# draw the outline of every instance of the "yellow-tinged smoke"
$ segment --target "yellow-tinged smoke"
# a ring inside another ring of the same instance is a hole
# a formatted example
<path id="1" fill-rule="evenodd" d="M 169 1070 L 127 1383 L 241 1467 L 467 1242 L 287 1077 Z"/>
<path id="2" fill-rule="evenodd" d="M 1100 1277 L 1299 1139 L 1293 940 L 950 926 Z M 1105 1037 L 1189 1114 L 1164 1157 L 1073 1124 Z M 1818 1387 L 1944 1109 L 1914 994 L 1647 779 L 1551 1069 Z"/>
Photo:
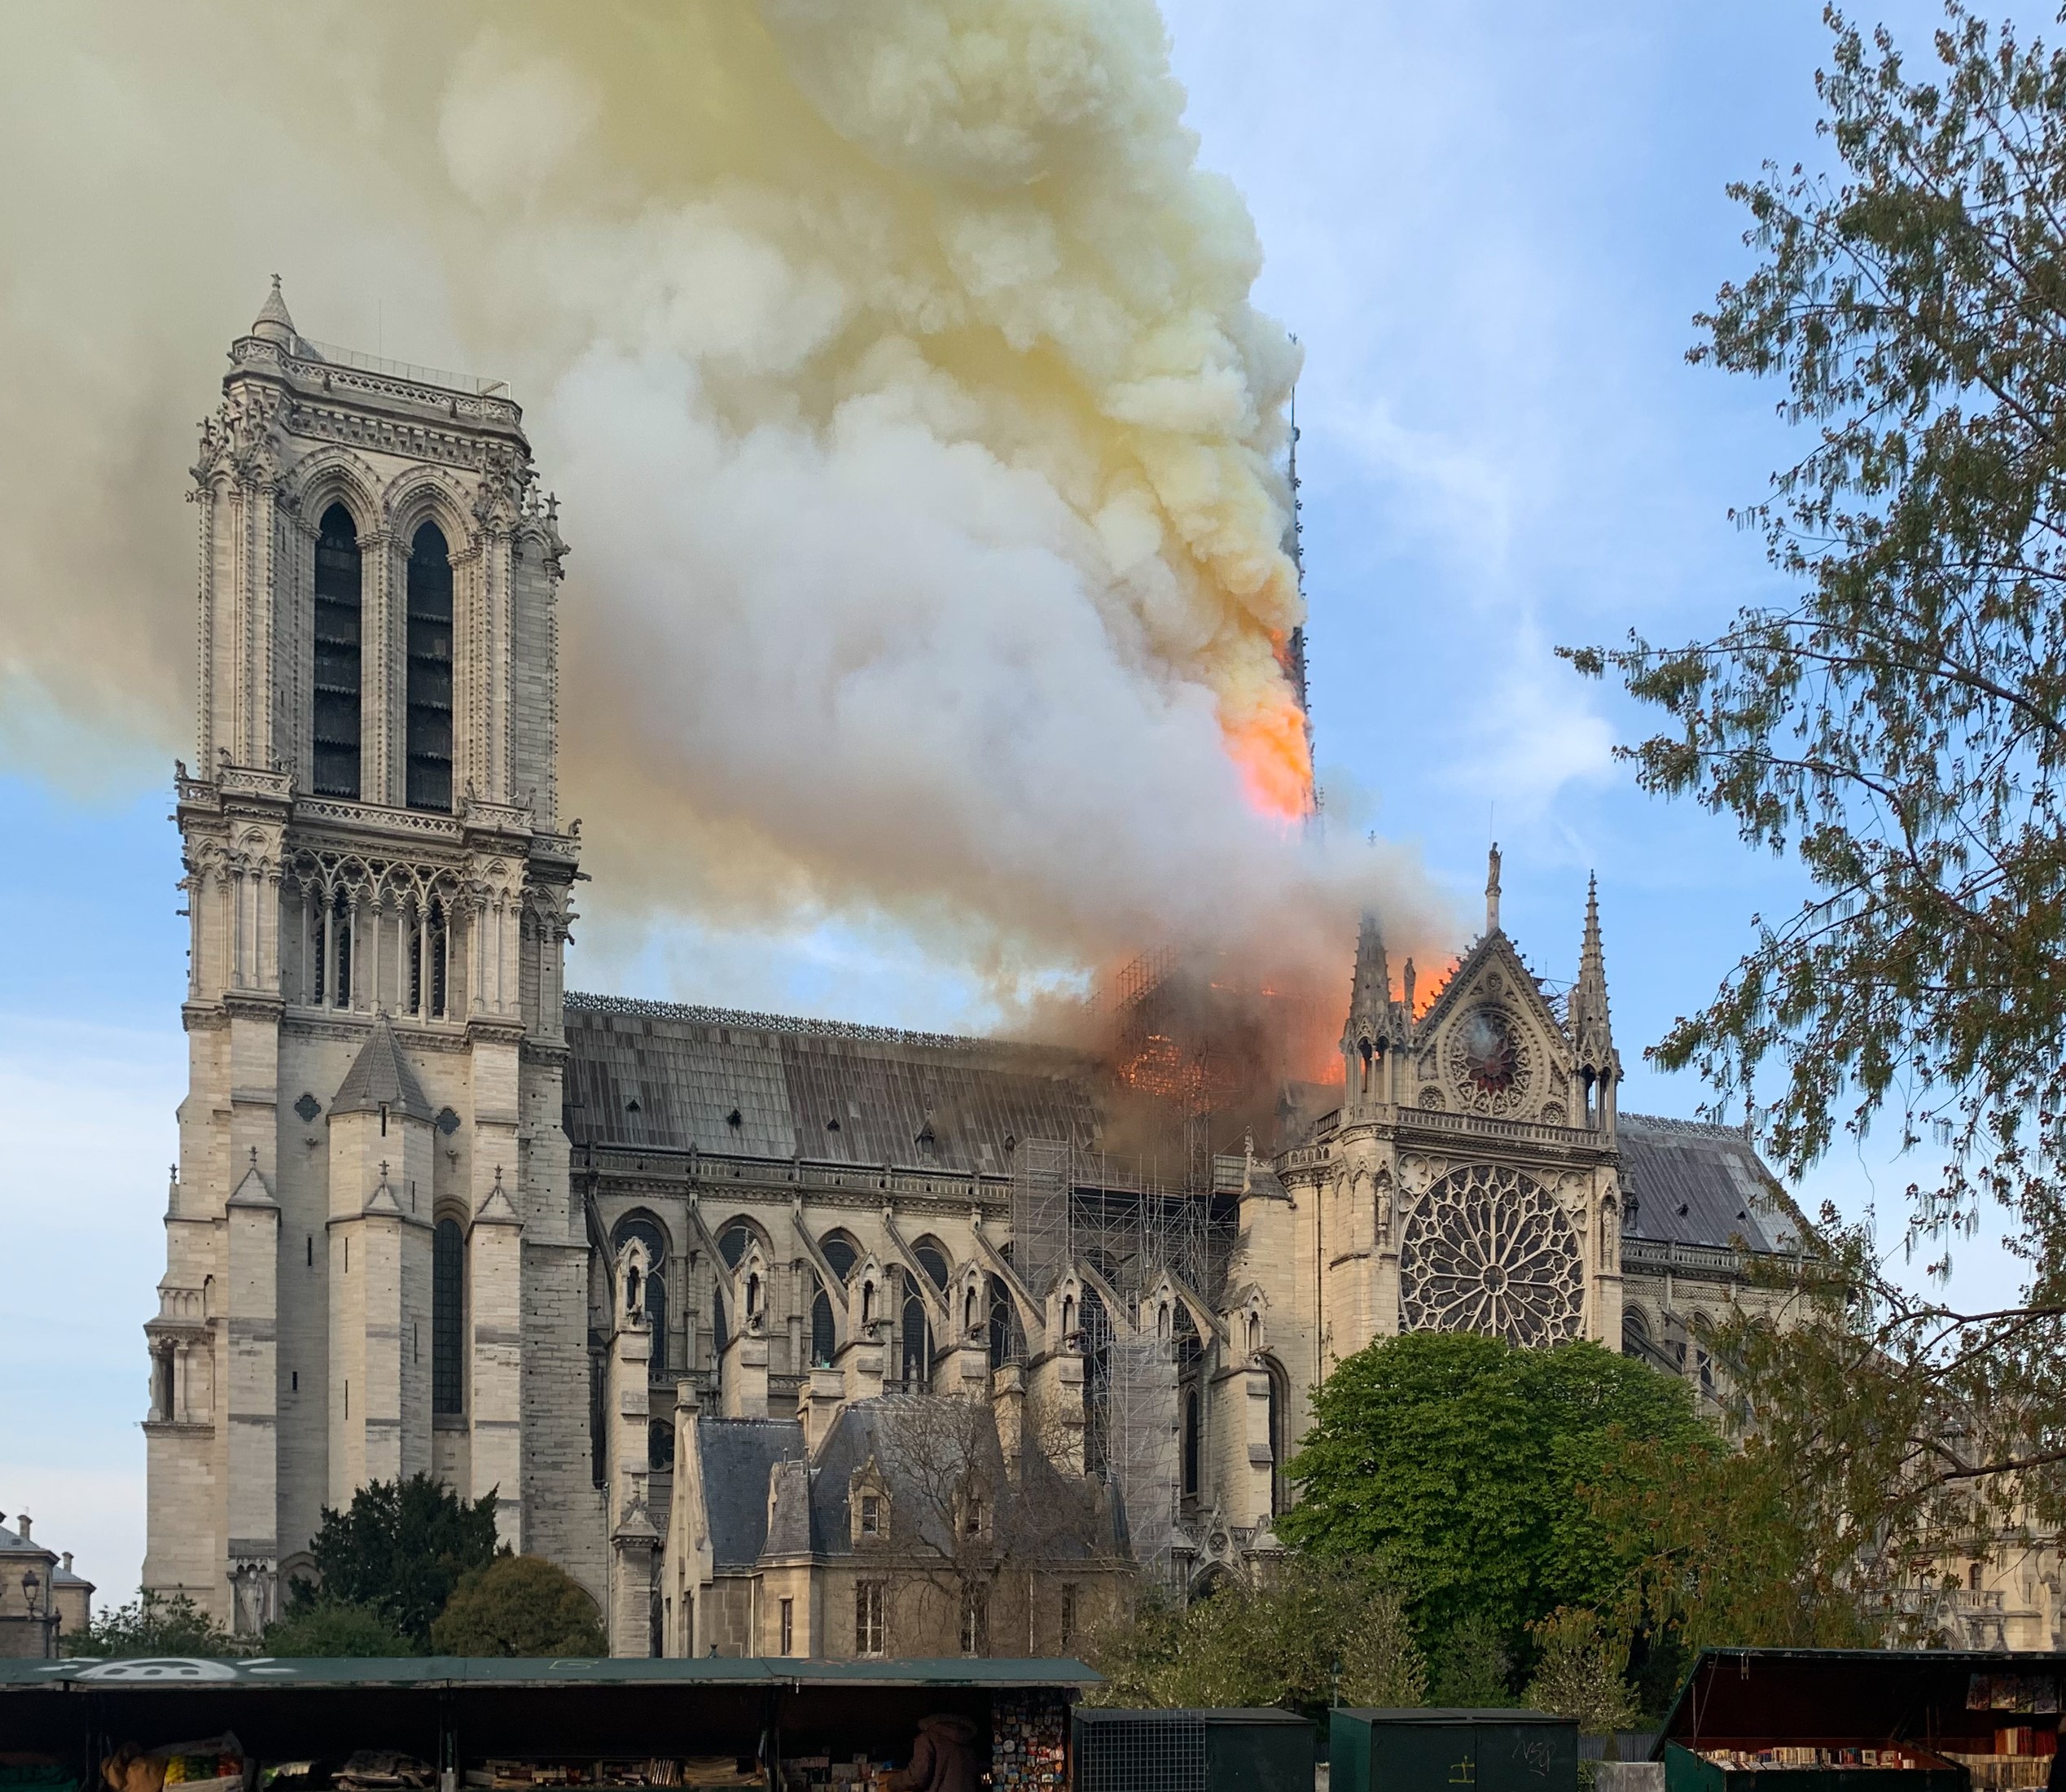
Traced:
<path id="1" fill-rule="evenodd" d="M 605 901 L 785 927 L 831 913 L 895 914 L 939 952 L 1004 977 L 1031 963 L 1089 963 L 1172 935 L 1320 952 L 1337 970 L 1377 864 L 1323 860 L 1295 825 L 1311 795 L 1305 740 L 1281 658 L 1299 614 L 1279 464 L 1296 347 L 1248 301 L 1260 251 L 1239 195 L 1200 167 L 1151 0 L 701 0 L 701 4 L 157 5 L 13 7 L 0 18 L 0 232 L 14 248 L 0 306 L 0 747 L 76 755 L 109 728 L 177 742 L 191 699 L 191 545 L 173 497 L 222 349 L 278 269 L 307 334 L 510 377 L 575 549 L 563 599 L 564 779 Z M 1405 879 L 1387 880 L 1408 933 L 1428 912 Z"/>

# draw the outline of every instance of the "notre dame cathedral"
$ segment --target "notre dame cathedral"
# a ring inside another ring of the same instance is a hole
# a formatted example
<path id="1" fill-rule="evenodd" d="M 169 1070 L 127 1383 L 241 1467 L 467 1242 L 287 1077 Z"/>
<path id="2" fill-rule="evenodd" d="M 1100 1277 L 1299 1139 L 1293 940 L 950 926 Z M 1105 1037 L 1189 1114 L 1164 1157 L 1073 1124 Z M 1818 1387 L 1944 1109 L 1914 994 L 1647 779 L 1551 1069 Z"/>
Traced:
<path id="1" fill-rule="evenodd" d="M 1479 1330 L 1526 1344 L 1591 1338 L 1713 1391 L 1698 1322 L 1743 1290 L 1744 1254 L 1785 1251 L 1796 1237 L 1791 1208 L 1741 1134 L 1622 1112 L 1597 905 L 1587 903 L 1575 984 L 1551 994 L 1500 929 L 1496 854 L 1483 932 L 1437 991 L 1419 992 L 1368 922 L 1344 971 L 1340 1083 L 1283 1085 L 1235 1155 L 1199 1136 L 1179 1076 L 1156 1093 L 1187 1147 L 1147 1156 L 1116 1147 L 1118 1115 L 1143 1079 L 1062 1049 L 572 992 L 561 982 L 580 841 L 558 808 L 555 598 L 567 546 L 537 486 L 519 409 L 499 385 L 388 364 L 300 338 L 276 287 L 230 360 L 198 462 L 200 694 L 195 762 L 177 774 L 192 946 L 184 1018 L 191 1062 L 150 1353 L 147 1589 L 186 1594 L 246 1635 L 272 1617 L 322 1516 L 369 1481 L 427 1472 L 469 1498 L 493 1492 L 506 1541 L 561 1563 L 594 1594 L 619 1654 L 1059 1654 L 1143 1576 L 1181 1593 L 1267 1561 L 1313 1384 L 1371 1339 L 1416 1328 Z M 1144 958 L 1113 997 L 1133 1067 L 1184 1055 L 1182 964 Z"/>

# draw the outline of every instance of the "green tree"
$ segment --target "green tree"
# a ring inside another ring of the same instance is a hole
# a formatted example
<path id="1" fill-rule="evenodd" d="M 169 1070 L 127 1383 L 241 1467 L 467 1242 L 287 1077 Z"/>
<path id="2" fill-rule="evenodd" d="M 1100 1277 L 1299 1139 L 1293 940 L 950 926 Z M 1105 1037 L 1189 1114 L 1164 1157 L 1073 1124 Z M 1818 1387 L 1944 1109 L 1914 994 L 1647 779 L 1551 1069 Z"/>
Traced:
<path id="1" fill-rule="evenodd" d="M 592 1597 L 559 1566 L 537 1556 L 504 1554 L 467 1576 L 432 1628 L 431 1646 L 436 1654 L 498 1657 L 603 1656 L 609 1651 Z"/>
<path id="2" fill-rule="evenodd" d="M 1425 1699 L 1426 1670 L 1398 1593 L 1375 1564 L 1292 1556 L 1260 1588 L 1235 1582 L 1182 1608 L 1151 1600 L 1093 1640 L 1090 1659 L 1106 1680 L 1093 1698 L 1114 1706 L 1161 1707 L 1281 1706 L 1315 1712 L 1334 1702 L 1397 1707 L 1418 1706 Z"/>
<path id="3" fill-rule="evenodd" d="M 184 1595 L 164 1596 L 146 1591 L 135 1600 L 94 1615 L 84 1633 L 68 1633 L 63 1642 L 67 1654 L 84 1657 L 122 1658 L 162 1657 L 226 1658 L 245 1652 L 215 1621 Z"/>
<path id="4" fill-rule="evenodd" d="M 261 1645 L 264 1654 L 283 1657 L 375 1658 L 413 1655 L 422 1652 L 415 1641 L 398 1630 L 379 1609 L 322 1599 L 288 1612 L 265 1628 Z"/>
<path id="5" fill-rule="evenodd" d="M 1924 1509 L 1943 1500 L 1928 1473 L 1917 1474 L 1909 1435 L 1925 1422 L 1915 1409 L 1919 1387 L 1893 1362 L 1865 1348 L 1842 1312 L 1814 1302 L 1783 1323 L 1742 1317 L 1713 1335 L 1737 1377 L 1762 1391 L 1753 1426 L 1735 1449 L 1687 1458 L 1639 1445 L 1625 1474 L 1589 1487 L 1586 1499 L 1597 1521 L 1625 1541 L 1629 1572 L 1612 1617 L 1638 1636 L 1647 1698 L 1663 1698 L 1684 1650 L 1712 1645 L 1859 1646 L 1932 1641 L 1933 1615 L 1914 1598 L 1917 1582 L 1935 1566 L 1911 1555 Z M 1853 1522 L 1857 1511 L 1876 1513 L 1883 1522 L 1867 1530 Z M 1985 1552 L 1969 1532 L 1967 1553 Z"/>
<path id="6" fill-rule="evenodd" d="M 2029 1273 L 2020 1299 L 2002 1310 L 1962 1311 L 1902 1288 L 1874 1248 L 1826 1216 L 1809 1324 L 1786 1337 L 1738 1340 L 1760 1427 L 1786 1431 L 1798 1456 L 1784 1466 L 1828 1523 L 1888 1558 L 1928 1561 L 2010 1520 L 2066 1518 L 2066 53 L 1988 26 L 1954 3 L 1916 71 L 1884 28 L 1866 37 L 1831 9 L 1832 64 L 1816 77 L 1832 173 L 1776 168 L 1730 190 L 1749 212 L 1752 271 L 1722 288 L 1691 359 L 1778 383 L 1782 416 L 1804 431 L 1803 449 L 1741 519 L 1762 529 L 1789 598 L 1744 610 L 1711 639 L 1570 651 L 1582 672 L 1616 674 L 1662 718 L 1657 734 L 1626 750 L 1645 788 L 1733 817 L 1747 843 L 1798 859 L 1809 892 L 1793 914 L 1753 922 L 1753 943 L 1707 1008 L 1677 1023 L 1651 1056 L 1709 1078 L 1719 1112 L 1768 1095 L 1757 1117 L 1775 1155 L 1796 1175 L 1844 1135 L 1882 1129 L 1926 1167 L 1907 1190 L 1909 1251 L 1944 1273 L 1955 1239 L 2002 1222 Z"/>
<path id="7" fill-rule="evenodd" d="M 323 1602 L 362 1606 L 378 1613 L 419 1649 L 428 1644 L 433 1623 L 463 1577 L 487 1566 L 496 1553 L 495 1492 L 467 1503 L 423 1473 L 403 1481 L 371 1483 L 357 1490 L 345 1512 L 325 1508 L 310 1549 L 315 1571 L 314 1583 L 300 1582 L 290 1591 L 289 1616 L 305 1615 Z"/>
<path id="8" fill-rule="evenodd" d="M 1625 1676 L 1628 1654 L 1627 1643 L 1603 1626 L 1595 1613 L 1562 1607 L 1531 1628 L 1537 1649 L 1537 1663 L 1525 1695 L 1529 1707 L 1576 1720 L 1582 1734 L 1609 1736 L 1633 1724 L 1638 1713 L 1632 1690 Z"/>
<path id="9" fill-rule="evenodd" d="M 1511 1680 L 1515 1663 L 1506 1630 L 1489 1615 L 1469 1612 L 1450 1625 L 1432 1650 L 1434 1703 L 1452 1708 L 1496 1708 L 1514 1705 Z"/>
<path id="10" fill-rule="evenodd" d="M 1638 1472 L 1669 1472 L 1672 1460 L 1719 1452 L 1718 1435 L 1697 1418 L 1685 1385 L 1589 1342 L 1528 1350 L 1472 1334 L 1415 1333 L 1377 1342 L 1340 1364 L 1315 1394 L 1313 1424 L 1290 1471 L 1303 1485 L 1301 1501 L 1278 1523 L 1285 1539 L 1318 1553 L 1352 1554 L 1386 1562 L 1407 1597 L 1422 1639 L 1445 1638 L 1465 1619 L 1486 1619 L 1513 1654 L 1525 1645 L 1525 1627 L 1564 1604 L 1594 1607 L 1616 1601 L 1632 1568 L 1630 1543 L 1603 1523 L 1581 1490 Z M 1661 1445 L 1656 1456 L 1630 1453 L 1633 1444 Z M 1432 1648 L 1440 1677 L 1445 1650 Z"/>

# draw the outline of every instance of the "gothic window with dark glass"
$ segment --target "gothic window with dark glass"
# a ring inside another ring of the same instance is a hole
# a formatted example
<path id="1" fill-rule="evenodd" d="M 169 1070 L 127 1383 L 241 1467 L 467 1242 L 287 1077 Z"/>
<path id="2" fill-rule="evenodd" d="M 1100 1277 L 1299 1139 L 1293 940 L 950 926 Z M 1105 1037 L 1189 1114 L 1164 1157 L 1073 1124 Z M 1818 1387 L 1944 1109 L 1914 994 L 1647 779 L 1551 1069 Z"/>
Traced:
<path id="1" fill-rule="evenodd" d="M 1086 1472 L 1103 1479 L 1110 1466 L 1112 1326 L 1101 1298 L 1094 1288 L 1085 1290 L 1081 1306 L 1081 1345 L 1083 1354 L 1084 1458 Z"/>
<path id="2" fill-rule="evenodd" d="M 1008 1293 L 1002 1279 L 994 1274 L 989 1278 L 989 1359 L 993 1370 L 1017 1359 L 1022 1352 L 1015 1352 L 1015 1319 Z"/>
<path id="3" fill-rule="evenodd" d="M 406 801 L 410 808 L 450 813 L 453 806 L 454 708 L 453 653 L 454 626 L 453 576 L 446 539 L 434 523 L 426 523 L 418 530 L 413 542 L 406 573 L 407 632 Z"/>
<path id="4" fill-rule="evenodd" d="M 915 1293 L 910 1293 L 903 1303 L 901 1323 L 900 1378 L 908 1391 L 921 1391 L 928 1385 L 930 1373 L 930 1349 L 929 1327 L 923 1300 Z"/>
<path id="5" fill-rule="evenodd" d="M 1288 1455 L 1286 1427 L 1288 1404 L 1288 1387 L 1282 1369 L 1273 1360 L 1265 1362 L 1268 1396 L 1267 1426 L 1272 1458 L 1270 1511 L 1274 1516 L 1286 1509 L 1287 1487 L 1283 1467 Z"/>
<path id="6" fill-rule="evenodd" d="M 822 1286 L 815 1291 L 810 1309 L 810 1358 L 813 1366 L 825 1367 L 832 1365 L 836 1347 L 835 1320 L 830 1297 Z"/>
<path id="7" fill-rule="evenodd" d="M 315 555 L 312 721 L 314 790 L 317 795 L 356 800 L 361 794 L 362 563 L 354 523 L 342 504 L 332 504 L 321 519 Z"/>
<path id="8" fill-rule="evenodd" d="M 1184 1397 L 1182 1463 L 1182 1492 L 1185 1496 L 1195 1496 L 1199 1493 L 1201 1433 L 1199 1394 L 1195 1388 L 1187 1390 Z"/>
<path id="9" fill-rule="evenodd" d="M 850 1273 L 860 1255 L 858 1247 L 851 1238 L 844 1233 L 836 1232 L 827 1234 L 822 1242 L 821 1250 L 827 1263 L 837 1276 L 843 1280 Z"/>
<path id="10" fill-rule="evenodd" d="M 1179 1302 L 1174 1317 L 1176 1354 L 1180 1374 L 1188 1374 L 1196 1365 L 1203 1352 L 1203 1341 L 1188 1308 Z"/>
<path id="11" fill-rule="evenodd" d="M 332 939 L 329 1006 L 349 1009 L 353 1006 L 353 965 L 352 954 L 354 905 L 350 892 L 340 888 L 335 895 L 331 908 Z"/>
<path id="12" fill-rule="evenodd" d="M 612 1255 L 620 1256 L 627 1243 L 635 1238 L 645 1246 L 648 1268 L 641 1289 L 642 1303 L 651 1328 L 650 1373 L 657 1375 L 666 1372 L 668 1363 L 667 1241 L 657 1222 L 643 1214 L 632 1214 L 621 1220 L 612 1233 Z"/>
<path id="13" fill-rule="evenodd" d="M 920 1238 L 915 1246 L 913 1254 L 919 1265 L 936 1289 L 945 1292 L 950 1273 L 950 1264 L 944 1249 L 936 1239 L 928 1237 Z"/>
<path id="14" fill-rule="evenodd" d="M 421 1018 L 443 1019 L 446 1011 L 447 929 L 444 905 L 441 900 L 434 897 L 419 914 L 409 940 L 410 992 L 409 1012 Z"/>
<path id="15" fill-rule="evenodd" d="M 433 1231 L 432 1331 L 432 1411 L 437 1414 L 458 1414 L 463 1411 L 463 1365 L 464 1250 L 462 1230 L 453 1219 L 439 1220 Z"/>

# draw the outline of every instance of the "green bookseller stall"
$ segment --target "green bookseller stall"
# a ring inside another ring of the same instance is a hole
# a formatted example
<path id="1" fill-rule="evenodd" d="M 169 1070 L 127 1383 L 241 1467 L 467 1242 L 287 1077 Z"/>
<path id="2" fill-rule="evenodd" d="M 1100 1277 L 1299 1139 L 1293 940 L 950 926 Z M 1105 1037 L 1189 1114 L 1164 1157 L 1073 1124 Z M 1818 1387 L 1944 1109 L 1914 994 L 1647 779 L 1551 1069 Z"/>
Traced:
<path id="1" fill-rule="evenodd" d="M 1337 1708 L 1331 1713 L 1331 1792 L 1444 1792 L 1463 1786 L 1480 1792 L 1576 1792 L 1577 1783 L 1577 1727 L 1574 1721 L 1530 1711 L 1436 1708 L 1400 1711 Z"/>

